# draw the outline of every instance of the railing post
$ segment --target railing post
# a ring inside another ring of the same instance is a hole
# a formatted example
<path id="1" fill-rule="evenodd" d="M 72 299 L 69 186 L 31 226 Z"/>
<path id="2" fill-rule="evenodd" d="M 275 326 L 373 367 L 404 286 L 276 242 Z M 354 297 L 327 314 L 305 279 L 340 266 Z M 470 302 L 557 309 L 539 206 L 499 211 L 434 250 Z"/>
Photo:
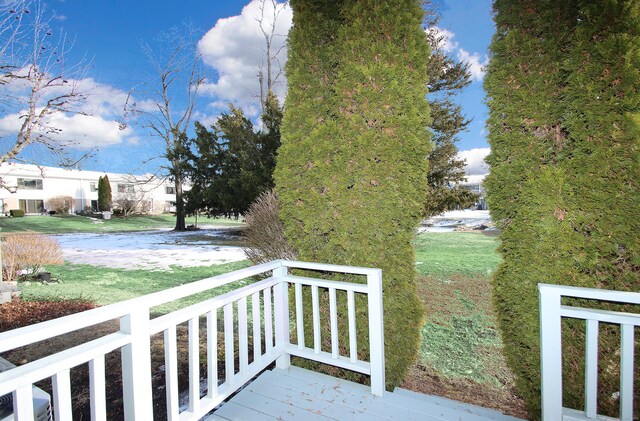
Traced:
<path id="1" fill-rule="evenodd" d="M 562 355 L 561 332 L 561 293 L 551 285 L 539 284 L 540 334 L 541 366 L 541 379 L 542 419 L 549 421 L 562 419 L 563 406 L 562 393 Z"/>
<path id="2" fill-rule="evenodd" d="M 142 308 L 132 309 L 131 313 L 121 318 L 120 323 L 121 332 L 129 334 L 132 342 L 122 348 L 122 373 L 125 420 L 149 420 L 153 418 L 151 375 L 150 338 L 149 329 L 149 308 Z"/>
<path id="3" fill-rule="evenodd" d="M 288 268 L 282 265 L 273 270 L 273 277 L 280 280 L 274 287 L 275 326 L 275 331 L 276 347 L 282 350 L 282 355 L 276 359 L 276 367 L 283 369 L 290 367 L 290 355 L 283 350 L 290 342 L 289 310 L 288 307 L 289 302 L 288 293 L 288 283 L 283 279 L 288 273 Z"/>
<path id="4" fill-rule="evenodd" d="M 385 388 L 385 368 L 384 345 L 383 303 L 382 296 L 382 271 L 378 269 L 374 272 L 367 275 L 368 295 L 369 332 L 370 344 L 370 356 L 371 382 L 372 394 L 379 396 L 383 395 Z"/>

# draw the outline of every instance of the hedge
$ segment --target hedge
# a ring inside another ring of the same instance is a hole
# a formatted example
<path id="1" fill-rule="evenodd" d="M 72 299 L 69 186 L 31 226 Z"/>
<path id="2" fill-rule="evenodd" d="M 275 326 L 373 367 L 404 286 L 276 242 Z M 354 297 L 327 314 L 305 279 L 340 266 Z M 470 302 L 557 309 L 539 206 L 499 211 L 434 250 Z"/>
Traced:
<path id="1" fill-rule="evenodd" d="M 427 158 L 430 148 L 428 131 L 429 109 L 426 99 L 426 71 L 429 49 L 421 24 L 423 12 L 417 0 L 372 1 L 320 1 L 298 0 L 290 2 L 294 13 L 294 24 L 289 36 L 289 57 L 286 68 L 289 88 L 282 127 L 282 141 L 275 174 L 276 190 L 281 202 L 281 218 L 285 225 L 285 235 L 301 260 L 381 268 L 383 275 L 387 386 L 391 388 L 401 381 L 407 369 L 414 361 L 418 346 L 422 312 L 415 285 L 415 257 L 411 243 L 426 194 Z M 366 359 L 368 355 L 366 322 L 357 325 L 360 357 Z M 347 318 L 344 297 L 338 297 L 341 323 Z M 357 302 L 361 320 L 366 320 L 366 304 Z M 340 344 L 349 344 L 346 329 L 340 329 Z M 306 307 L 310 308 L 310 294 L 305 292 Z M 323 334 L 326 348 L 329 335 Z M 313 337 L 310 330 L 306 335 L 309 341 Z M 326 294 L 321 296 L 323 303 L 328 301 Z M 312 318 L 307 315 L 307 329 Z"/>
<path id="2" fill-rule="evenodd" d="M 634 0 L 566 1 L 497 0 L 494 4 L 496 32 L 491 45 L 491 59 L 485 80 L 489 109 L 490 173 L 485 183 L 492 216 L 502 230 L 500 250 L 503 260 L 494 277 L 494 295 L 508 362 L 517 376 L 517 390 L 524 397 L 531 419 L 540 417 L 540 359 L 538 298 L 537 287 L 538 282 L 629 291 L 640 291 L 640 76 L 640 3 Z M 564 325 L 563 348 L 564 406 L 583 408 L 584 384 L 584 322 L 568 322 Z M 600 331 L 600 349 L 598 399 L 600 413 L 617 417 L 620 330 L 604 325 Z M 608 304 L 600 304 L 599 308 L 625 310 Z M 577 303 L 591 306 L 595 303 Z"/>

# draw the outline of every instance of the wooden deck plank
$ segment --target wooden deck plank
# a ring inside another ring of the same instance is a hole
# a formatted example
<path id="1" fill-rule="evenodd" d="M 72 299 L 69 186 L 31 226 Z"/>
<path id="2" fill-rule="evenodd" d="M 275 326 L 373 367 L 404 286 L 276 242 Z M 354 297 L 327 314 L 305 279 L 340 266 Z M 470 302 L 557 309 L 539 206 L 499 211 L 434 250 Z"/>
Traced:
<path id="1" fill-rule="evenodd" d="M 286 376 L 265 376 L 255 382 L 258 390 L 254 389 L 255 393 L 264 393 L 276 398 L 276 396 L 284 402 L 327 417 L 331 419 L 348 420 L 361 420 L 384 421 L 390 418 L 370 410 L 372 405 L 369 398 L 362 396 L 356 396 L 338 392 L 330 388 L 333 393 L 326 393 L 320 394 L 307 383 L 300 383 L 292 382 L 290 377 Z M 299 382 L 303 382 L 295 378 Z"/>
<path id="2" fill-rule="evenodd" d="M 316 400 L 329 408 L 330 414 L 334 414 L 333 407 L 347 414 L 344 419 L 357 419 L 361 417 L 365 419 L 392 420 L 397 419 L 423 421 L 442 421 L 442 418 L 414 411 L 409 408 L 398 408 L 387 404 L 383 398 L 373 396 L 368 387 L 360 388 L 361 385 L 339 379 L 335 379 L 329 376 L 316 383 L 312 381 L 289 375 L 281 370 L 275 370 L 265 374 L 264 379 L 271 384 L 286 384 L 290 389 L 304 391 L 306 397 Z M 337 417 L 341 413 L 336 413 Z M 328 382 L 321 381 L 328 380 Z"/>
<path id="3" fill-rule="evenodd" d="M 404 396 L 397 396 L 389 392 L 385 393 L 382 398 L 372 396 L 370 387 L 341 379 L 291 366 L 288 372 L 284 370 L 276 370 L 269 372 L 268 376 L 277 375 L 305 380 L 309 384 L 299 384 L 298 388 L 308 388 L 316 396 L 320 396 L 327 391 L 333 391 L 341 394 L 350 393 L 355 395 L 362 402 L 358 403 L 352 399 L 347 401 L 363 412 L 367 411 L 373 414 L 391 419 L 446 420 L 455 420 L 462 419 L 470 421 L 484 421 L 488 418 L 474 411 L 474 409 L 484 409 L 454 401 L 462 406 L 451 407 L 440 402 L 431 402 L 411 399 Z M 490 412 L 492 419 L 507 421 L 507 419 L 498 418 L 501 414 L 495 411 L 485 410 Z M 314 382 L 323 386 L 319 388 L 313 386 Z"/>
<path id="4" fill-rule="evenodd" d="M 405 396 L 399 395 L 392 393 L 385 393 L 384 398 L 385 404 L 400 409 L 405 408 L 409 408 L 413 411 L 419 412 L 426 415 L 434 416 L 447 421 L 488 421 L 486 417 L 476 414 L 468 408 L 461 410 L 443 405 L 422 401 Z"/>
<path id="5" fill-rule="evenodd" d="M 328 387 L 348 387 L 352 390 L 356 390 L 365 394 L 371 394 L 371 389 L 369 386 L 357 383 L 346 381 L 348 380 L 341 379 L 325 374 L 304 369 L 294 366 L 290 366 L 286 371 L 287 375 L 301 379 L 310 381 L 314 383 L 320 383 L 324 384 Z"/>
<path id="6" fill-rule="evenodd" d="M 298 388 L 286 379 L 283 382 L 273 376 L 270 381 L 263 376 L 247 387 L 254 393 L 263 395 L 280 400 L 285 403 L 313 413 L 327 417 L 327 419 L 346 420 L 360 420 L 383 421 L 387 419 L 379 416 L 344 403 L 339 400 L 326 400 L 321 398 L 311 391 L 304 388 Z"/>
<path id="7" fill-rule="evenodd" d="M 227 402 L 223 405 L 213 414 L 208 416 L 204 421 L 216 421 L 220 420 L 243 421 L 251 421 L 256 420 L 273 421 L 278 419 L 247 406 L 236 403 L 233 399 L 232 401 Z"/>
<path id="8" fill-rule="evenodd" d="M 304 420 L 317 421 L 337 420 L 332 418 L 321 415 L 309 410 L 294 405 L 288 402 L 283 402 L 277 397 L 266 396 L 260 393 L 256 393 L 255 380 L 230 401 L 236 404 L 253 410 L 253 416 L 246 418 L 252 420 L 271 420 L 276 419 L 286 421 Z M 224 404 L 216 413 L 227 417 Z M 230 418 L 235 420 L 236 418 Z"/>
<path id="9" fill-rule="evenodd" d="M 372 395 L 370 387 L 292 366 L 287 369 L 276 369 L 264 372 L 214 413 L 222 418 L 233 420 L 336 420 L 355 420 L 450 421 L 523 421 L 516 418 L 507 416 L 493 410 L 482 408 L 443 398 L 428 396 L 405 390 L 398 389 L 398 393 L 387 392 L 381 397 Z"/>

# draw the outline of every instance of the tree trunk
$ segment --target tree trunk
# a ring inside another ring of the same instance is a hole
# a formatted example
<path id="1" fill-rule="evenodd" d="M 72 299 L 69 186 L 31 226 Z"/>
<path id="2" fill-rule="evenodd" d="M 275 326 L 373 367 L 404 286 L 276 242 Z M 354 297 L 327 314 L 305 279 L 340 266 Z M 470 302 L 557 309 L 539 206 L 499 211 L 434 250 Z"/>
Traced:
<path id="1" fill-rule="evenodd" d="M 174 230 L 177 231 L 186 231 L 185 212 L 183 193 L 183 185 L 181 177 L 176 176 L 174 180 L 174 184 L 176 197 L 176 224 Z"/>

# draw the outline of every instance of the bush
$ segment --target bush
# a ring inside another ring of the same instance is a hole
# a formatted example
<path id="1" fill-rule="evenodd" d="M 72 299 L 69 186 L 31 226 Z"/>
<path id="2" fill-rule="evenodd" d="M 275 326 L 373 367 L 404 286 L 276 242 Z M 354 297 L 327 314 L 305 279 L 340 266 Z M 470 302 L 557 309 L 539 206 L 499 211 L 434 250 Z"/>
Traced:
<path id="1" fill-rule="evenodd" d="M 567 2 L 495 1 L 494 10 L 497 30 L 491 46 L 492 56 L 485 80 L 489 109 L 490 173 L 484 182 L 493 219 L 503 229 L 500 233 L 502 262 L 493 279 L 495 302 L 507 360 L 517 379 L 517 391 L 524 398 L 531 419 L 539 419 L 541 407 L 539 309 L 537 283 L 544 283 L 626 291 L 640 291 L 640 150 L 638 140 L 640 136 L 640 40 L 637 17 L 640 13 L 640 3 L 636 0 Z M 601 322 L 598 340 L 598 413 L 619 418 L 620 330 Z M 563 321 L 563 405 L 572 408 L 584 408 L 585 325 L 583 321 Z M 576 305 L 623 311 L 634 310 L 606 303 L 581 302 Z M 640 383 L 640 371 L 635 370 L 635 384 Z M 635 398 L 635 412 L 640 411 L 640 400 Z M 640 352 L 640 344 L 636 339 L 636 352 Z"/>
<path id="2" fill-rule="evenodd" d="M 10 216 L 13 217 L 24 217 L 25 213 L 25 211 L 20 209 L 11 209 L 9 212 Z"/>
<path id="3" fill-rule="evenodd" d="M 418 350 L 422 320 L 422 307 L 417 295 L 415 259 L 412 241 L 427 191 L 426 175 L 429 150 L 427 83 L 428 42 L 421 25 L 423 14 L 419 1 L 409 0 L 376 1 L 370 0 L 344 2 L 291 0 L 295 23 L 289 34 L 287 73 L 289 86 L 282 125 L 282 145 L 278 151 L 275 179 L 286 237 L 302 260 L 379 268 L 383 271 L 386 374 L 387 387 L 391 389 L 402 381 Z M 368 358 L 366 311 L 362 310 L 357 328 L 360 358 Z M 347 331 L 339 329 L 339 343 L 348 343 Z M 339 306 L 339 319 L 346 319 L 346 306 Z M 310 308 L 311 294 L 304 292 L 305 307 Z M 304 317 L 306 329 L 312 329 L 312 317 Z M 322 335 L 325 349 L 330 348 L 328 335 Z M 328 292 L 319 299 L 328 304 Z"/>
<path id="4" fill-rule="evenodd" d="M 53 238 L 37 234 L 29 234 L 25 235 L 12 235 L 5 237 L 2 243 L 2 266 L 3 280 L 9 282 L 17 281 L 23 272 L 30 274 L 35 274 L 41 271 L 45 265 L 58 265 L 63 264 L 63 259 L 62 252 L 57 241 Z"/>
<path id="5" fill-rule="evenodd" d="M 54 212 L 53 214 L 57 213 L 62 214 L 68 214 L 73 206 L 73 198 L 69 196 L 57 196 L 48 200 L 48 208 Z M 52 214 L 51 212 L 48 213 Z"/>
<path id="6" fill-rule="evenodd" d="M 278 259 L 287 259 L 291 260 L 296 258 L 296 254 L 288 243 L 284 235 L 284 225 L 279 217 L 280 207 L 276 193 L 272 190 L 260 194 L 255 202 L 251 204 L 245 216 L 246 223 L 246 227 L 244 231 L 248 246 L 246 253 L 248 258 L 255 264 L 263 263 Z"/>
<path id="7" fill-rule="evenodd" d="M 110 182 L 107 175 L 105 173 L 104 177 L 99 177 L 98 184 L 98 211 L 110 211 L 112 206 L 112 192 Z"/>

